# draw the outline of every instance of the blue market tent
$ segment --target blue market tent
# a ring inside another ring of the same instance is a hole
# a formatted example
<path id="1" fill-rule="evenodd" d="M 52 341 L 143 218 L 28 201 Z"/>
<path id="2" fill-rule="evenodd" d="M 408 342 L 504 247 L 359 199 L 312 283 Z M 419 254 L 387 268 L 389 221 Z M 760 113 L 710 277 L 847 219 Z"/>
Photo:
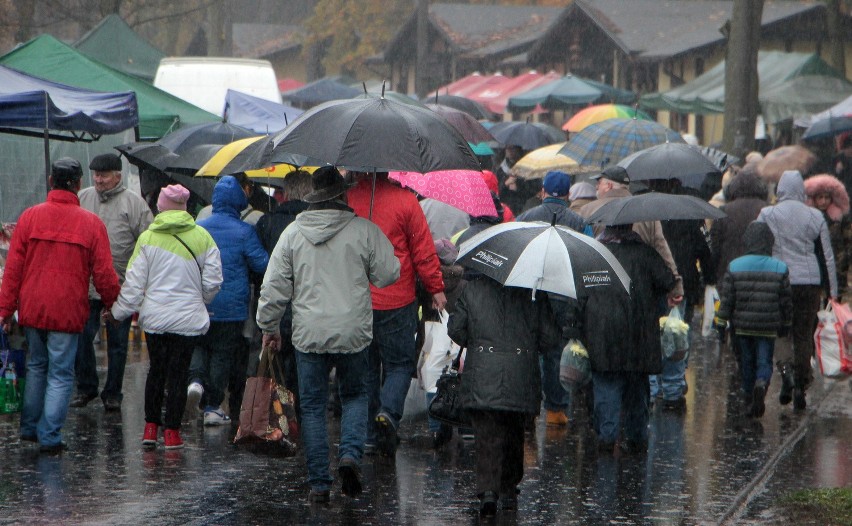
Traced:
<path id="1" fill-rule="evenodd" d="M 132 91 L 112 93 L 95 91 L 73 87 L 32 76 L 0 64 L 0 128 L 30 128 L 72 132 L 86 132 L 92 135 L 113 134 L 135 127 L 139 123 L 136 95 Z"/>
<path id="2" fill-rule="evenodd" d="M 299 109 L 263 99 L 234 90 L 228 89 L 226 94 L 225 101 L 224 117 L 226 122 L 243 127 L 262 134 L 274 133 L 283 129 L 289 123 L 293 121 L 305 111 Z"/>

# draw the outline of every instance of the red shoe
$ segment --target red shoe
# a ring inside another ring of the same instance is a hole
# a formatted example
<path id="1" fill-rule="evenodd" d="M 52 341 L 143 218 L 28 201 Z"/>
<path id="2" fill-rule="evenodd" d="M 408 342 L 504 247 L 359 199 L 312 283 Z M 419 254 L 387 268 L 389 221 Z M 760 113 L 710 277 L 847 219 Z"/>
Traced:
<path id="1" fill-rule="evenodd" d="M 184 444 L 180 436 L 178 429 L 164 429 L 164 439 L 165 449 L 179 449 L 184 447 Z"/>
<path id="2" fill-rule="evenodd" d="M 156 447 L 158 435 L 158 425 L 154 423 L 146 423 L 144 430 L 142 442 L 143 447 L 149 447 L 151 448 Z"/>

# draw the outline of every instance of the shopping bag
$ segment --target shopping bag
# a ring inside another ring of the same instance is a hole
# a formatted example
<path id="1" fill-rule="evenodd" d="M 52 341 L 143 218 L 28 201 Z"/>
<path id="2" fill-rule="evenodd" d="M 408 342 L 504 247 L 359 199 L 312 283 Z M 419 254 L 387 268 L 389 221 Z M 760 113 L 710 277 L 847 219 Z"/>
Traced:
<path id="1" fill-rule="evenodd" d="M 830 299 L 831 306 L 834 313 L 841 328 L 841 336 L 844 340 L 848 351 L 852 342 L 852 308 L 847 304 Z"/>
<path id="2" fill-rule="evenodd" d="M 702 322 L 702 337 L 708 337 L 715 333 L 713 321 L 720 298 L 716 287 L 712 285 L 705 286 L 704 304 Z"/>
<path id="3" fill-rule="evenodd" d="M 559 380 L 561 384 L 566 390 L 571 391 L 581 387 L 588 383 L 591 379 L 591 368 L 589 356 L 587 350 L 579 340 L 571 339 L 563 349 L 560 363 Z"/>
<path id="4" fill-rule="evenodd" d="M 24 379 L 18 377 L 15 371 L 15 364 L 11 360 L 11 354 L 7 352 L 3 356 L 2 367 L 0 377 L 0 414 L 16 413 L 21 411 L 23 403 L 24 383 Z"/>
<path id="5" fill-rule="evenodd" d="M 435 393 L 437 382 L 443 371 L 458 355 L 460 347 L 451 340 L 447 330 L 449 314 L 443 309 L 439 314 L 440 321 L 425 321 L 424 326 L 424 334 L 423 345 L 418 364 L 418 375 L 422 389 L 428 393 Z"/>
<path id="6" fill-rule="evenodd" d="M 470 417 L 463 407 L 460 394 L 461 382 L 461 375 L 459 371 L 459 356 L 451 364 L 447 366 L 436 382 L 436 394 L 428 408 L 429 416 L 439 421 L 455 426 L 470 426 Z"/>
<path id="7" fill-rule="evenodd" d="M 287 456 L 295 455 L 298 445 L 299 428 L 295 413 L 295 397 L 283 384 L 276 381 L 275 367 L 277 361 L 271 359 L 269 349 L 263 348 L 256 376 L 247 379 L 240 411 L 239 427 L 234 440 L 234 444 L 245 445 L 255 452 Z M 283 381 L 284 376 L 279 369 L 276 377 Z"/>
<path id="8" fill-rule="evenodd" d="M 662 330 L 661 339 L 663 358 L 673 361 L 679 361 L 684 359 L 689 348 L 689 325 L 683 321 L 679 307 L 673 307 L 667 316 L 661 317 L 659 321 Z"/>
<path id="9" fill-rule="evenodd" d="M 818 312 L 818 324 L 814 335 L 815 351 L 821 374 L 828 377 L 834 377 L 852 373 L 852 364 L 842 335 L 843 327 L 839 322 L 833 307 L 831 300 L 826 307 Z"/>

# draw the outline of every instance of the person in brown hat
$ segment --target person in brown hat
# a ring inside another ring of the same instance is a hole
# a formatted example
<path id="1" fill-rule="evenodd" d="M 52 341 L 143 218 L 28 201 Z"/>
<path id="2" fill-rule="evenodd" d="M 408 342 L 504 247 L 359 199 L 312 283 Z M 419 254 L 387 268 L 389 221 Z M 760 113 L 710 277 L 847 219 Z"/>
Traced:
<path id="1" fill-rule="evenodd" d="M 106 224 L 114 267 L 121 284 L 124 280 L 127 266 L 139 236 L 146 230 L 153 220 L 152 213 L 142 197 L 125 186 L 122 181 L 122 162 L 118 155 L 108 153 L 95 156 L 89 164 L 94 185 L 79 191 L 80 207 L 97 215 Z M 93 341 L 100 328 L 101 314 L 105 305 L 94 288 L 90 286 L 89 295 L 90 314 L 79 342 L 76 360 L 77 395 L 69 406 L 77 408 L 85 406 L 98 395 L 99 380 L 97 373 Z M 128 337 L 131 325 L 131 318 L 116 326 L 107 324 L 107 346 L 108 366 L 104 387 L 100 394 L 106 411 L 116 411 L 121 409 L 123 379 L 128 348 Z"/>
<path id="2" fill-rule="evenodd" d="M 282 233 L 271 255 L 262 285 L 256 320 L 263 334 L 263 346 L 276 353 L 281 347 L 280 321 L 288 305 L 292 304 L 292 344 L 295 348 L 301 416 L 301 435 L 305 450 L 311 501 L 317 503 L 328 502 L 333 479 L 330 472 L 326 417 L 326 402 L 328 398 L 328 378 L 331 367 L 335 367 L 342 409 L 337 469 L 344 495 L 354 496 L 362 492 L 360 467 L 367 431 L 368 394 L 365 381 L 368 368 L 368 347 L 373 339 L 373 313 L 369 286 L 385 287 L 399 279 L 400 264 L 388 239 L 377 226 L 366 219 L 357 217 L 346 201 L 347 184 L 336 168 L 329 166 L 318 169 L 312 176 L 313 191 L 302 198 L 310 205 Z"/>

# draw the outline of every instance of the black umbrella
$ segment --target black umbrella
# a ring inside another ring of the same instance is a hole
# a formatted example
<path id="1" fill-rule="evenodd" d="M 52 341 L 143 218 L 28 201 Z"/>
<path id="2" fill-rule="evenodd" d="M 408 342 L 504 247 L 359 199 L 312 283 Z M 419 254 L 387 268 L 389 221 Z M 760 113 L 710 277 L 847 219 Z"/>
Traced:
<path id="1" fill-rule="evenodd" d="M 448 121 L 453 127 L 457 129 L 468 142 L 474 144 L 495 141 L 493 136 L 481 123 L 469 114 L 460 110 L 447 106 L 439 104 L 426 104 L 426 107 L 440 115 Z"/>
<path id="2" fill-rule="evenodd" d="M 618 225 L 649 221 L 675 220 L 718 219 L 726 217 L 725 213 L 701 199 L 686 195 L 677 195 L 654 192 L 639 195 L 615 199 L 604 204 L 587 219 L 587 223 L 602 223 L 606 225 Z"/>
<path id="3" fill-rule="evenodd" d="M 472 116 L 478 120 L 494 120 L 499 117 L 481 104 L 465 97 L 447 94 L 424 98 L 423 102 L 448 106 L 464 112 Z"/>
<path id="4" fill-rule="evenodd" d="M 479 272 L 507 286 L 540 290 L 575 298 L 588 288 L 610 286 L 629 291 L 630 279 L 623 267 L 607 248 L 592 238 L 566 227 L 538 222 L 510 222 L 493 226 L 472 237 L 460 246 L 457 262 Z"/>
<path id="5" fill-rule="evenodd" d="M 508 146 L 517 146 L 524 150 L 530 151 L 545 146 L 565 141 L 565 134 L 556 128 L 543 123 L 537 123 L 512 121 L 498 123 L 492 126 L 489 131 L 499 143 Z"/>
<path id="6" fill-rule="evenodd" d="M 832 137 L 840 133 L 848 131 L 852 131 L 852 115 L 834 115 L 816 121 L 808 127 L 802 137 L 803 140 L 814 140 L 822 138 Z"/>
<path id="7" fill-rule="evenodd" d="M 694 145 L 691 147 L 695 148 L 708 158 L 717 168 L 721 172 L 725 172 L 730 166 L 739 162 L 740 158 L 729 153 L 715 148 Z"/>
<path id="8" fill-rule="evenodd" d="M 626 169 L 631 182 L 666 179 L 679 179 L 684 186 L 697 189 L 701 188 L 707 176 L 711 174 L 720 174 L 719 168 L 699 150 L 685 143 L 663 143 L 633 153 L 621 160 L 618 165 Z"/>
<path id="9" fill-rule="evenodd" d="M 294 156 L 340 167 L 360 171 L 410 171 L 422 173 L 458 169 L 481 170 L 480 164 L 461 134 L 444 119 L 431 110 L 382 98 L 364 98 L 332 101 L 308 110 L 289 126 L 269 139 L 260 163 L 241 167 L 243 171 L 277 163 L 300 164 L 294 161 Z"/>

